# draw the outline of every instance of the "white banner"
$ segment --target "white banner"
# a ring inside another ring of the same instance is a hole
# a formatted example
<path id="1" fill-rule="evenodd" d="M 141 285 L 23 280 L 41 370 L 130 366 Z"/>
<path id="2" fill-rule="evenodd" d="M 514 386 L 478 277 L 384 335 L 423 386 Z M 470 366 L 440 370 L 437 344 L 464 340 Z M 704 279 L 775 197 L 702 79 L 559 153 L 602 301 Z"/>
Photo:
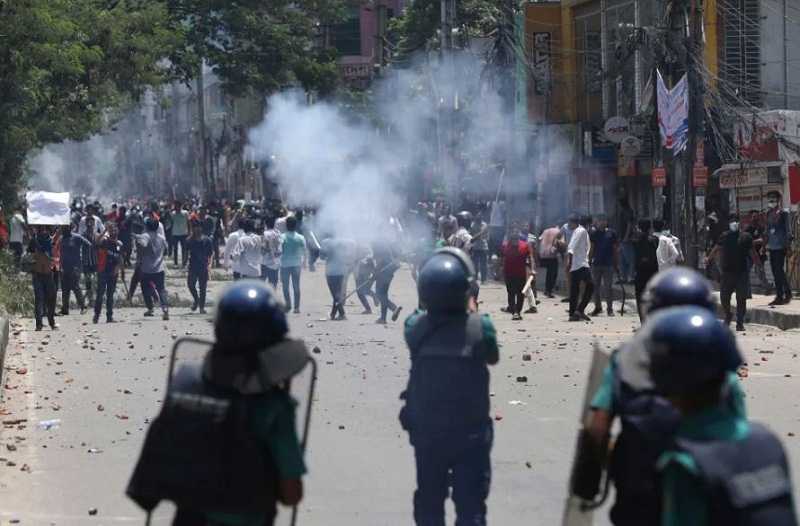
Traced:
<path id="1" fill-rule="evenodd" d="M 688 80 L 685 74 L 671 90 L 667 89 L 661 74 L 657 70 L 657 87 L 658 119 L 662 142 L 664 148 L 672 150 L 677 154 L 687 147 L 688 139 L 688 129 L 689 125 L 688 118 L 689 109 L 688 88 Z"/>
<path id="2" fill-rule="evenodd" d="M 70 205 L 69 207 L 70 195 L 68 192 L 60 193 L 37 191 L 32 191 L 26 193 L 26 198 L 28 205 L 27 217 L 29 225 L 66 225 L 70 224 Z"/>

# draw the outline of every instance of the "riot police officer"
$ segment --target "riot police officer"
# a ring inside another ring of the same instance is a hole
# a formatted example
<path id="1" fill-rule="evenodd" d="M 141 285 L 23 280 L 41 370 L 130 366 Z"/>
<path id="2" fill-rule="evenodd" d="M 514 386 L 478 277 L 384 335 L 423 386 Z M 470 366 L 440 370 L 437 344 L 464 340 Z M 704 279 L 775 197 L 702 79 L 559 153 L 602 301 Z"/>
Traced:
<path id="1" fill-rule="evenodd" d="M 613 354 L 609 366 L 605 369 L 601 385 L 591 402 L 591 414 L 585 451 L 587 469 L 574 478 L 573 493 L 588 499 L 594 498 L 599 489 L 600 469 L 605 468 L 616 489 L 616 500 L 610 512 L 611 521 L 617 526 L 657 524 L 661 506 L 659 484 L 654 462 L 670 443 L 671 438 L 678 425 L 679 415 L 673 406 L 656 392 L 650 375 L 648 349 L 638 334 Z M 648 284 L 643 294 L 643 310 L 647 317 L 668 307 L 693 305 L 713 315 L 716 307 L 710 283 L 698 273 L 685 267 L 673 267 L 654 276 Z M 735 372 L 726 377 L 729 386 L 727 401 L 733 413 L 745 416 L 744 396 Z M 608 466 L 604 466 L 611 427 L 615 417 L 620 417 L 621 431 L 615 442 Z"/>
<path id="2" fill-rule="evenodd" d="M 680 414 L 674 445 L 658 459 L 658 466 L 663 473 L 662 488 L 664 505 L 660 522 L 661 526 L 706 525 L 767 526 L 795 526 L 796 522 L 787 459 L 779 439 L 764 426 L 748 422 L 744 416 L 733 412 L 725 402 L 729 376 L 743 363 L 732 332 L 707 310 L 695 307 L 669 308 L 656 314 L 643 327 L 643 337 L 650 354 L 650 373 L 657 390 L 668 398 Z"/>
<path id="3" fill-rule="evenodd" d="M 295 424 L 295 403 L 288 391 L 288 381 L 308 363 L 308 354 L 302 342 L 286 338 L 288 327 L 284 312 L 270 288 L 260 281 L 243 280 L 229 286 L 219 301 L 215 323 L 216 340 L 200 367 L 187 366 L 178 371 L 171 383 L 162 411 L 152 424 L 138 464 L 128 488 L 128 495 L 149 512 L 162 500 L 172 500 L 178 509 L 172 526 L 217 526 L 247 524 L 272 525 L 276 515 L 276 502 L 294 506 L 301 500 L 303 492 L 302 477 L 306 470 Z"/>
<path id="4" fill-rule="evenodd" d="M 400 415 L 401 424 L 408 433 L 415 452 L 417 475 L 417 489 L 414 495 L 414 515 L 417 526 L 440 526 L 444 524 L 444 504 L 450 484 L 457 516 L 456 525 L 486 525 L 486 505 L 491 479 L 490 452 L 493 440 L 493 428 L 490 416 L 489 373 L 487 365 L 497 364 L 499 358 L 495 329 L 488 315 L 477 315 L 470 292 L 475 273 L 471 260 L 464 252 L 453 248 L 437 250 L 422 268 L 418 280 L 420 303 L 426 311 L 416 311 L 405 323 L 405 338 L 411 353 L 411 369 L 407 389 L 400 397 L 407 402 Z"/>

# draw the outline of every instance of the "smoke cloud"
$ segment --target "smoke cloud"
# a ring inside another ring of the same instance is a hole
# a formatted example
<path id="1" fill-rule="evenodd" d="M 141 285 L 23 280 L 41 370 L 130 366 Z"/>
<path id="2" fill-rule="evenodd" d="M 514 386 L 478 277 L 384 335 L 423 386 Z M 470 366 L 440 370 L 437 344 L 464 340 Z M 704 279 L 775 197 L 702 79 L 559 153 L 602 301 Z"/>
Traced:
<path id="1" fill-rule="evenodd" d="M 277 94 L 268 99 L 264 121 L 249 133 L 248 158 L 268 162 L 290 204 L 317 206 L 317 226 L 333 230 L 342 235 L 364 238 L 365 230 L 379 231 L 392 215 L 408 204 L 408 197 L 422 194 L 420 186 L 428 184 L 444 158 L 447 165 L 444 188 L 426 188 L 444 194 L 453 204 L 462 191 L 494 199 L 502 163 L 508 156 L 514 134 L 513 108 L 507 108 L 496 88 L 482 81 L 483 61 L 476 55 L 463 53 L 455 56 L 450 66 L 415 67 L 392 71 L 373 85 L 371 119 L 356 118 L 341 105 L 330 101 L 308 104 L 304 96 L 295 92 Z"/>

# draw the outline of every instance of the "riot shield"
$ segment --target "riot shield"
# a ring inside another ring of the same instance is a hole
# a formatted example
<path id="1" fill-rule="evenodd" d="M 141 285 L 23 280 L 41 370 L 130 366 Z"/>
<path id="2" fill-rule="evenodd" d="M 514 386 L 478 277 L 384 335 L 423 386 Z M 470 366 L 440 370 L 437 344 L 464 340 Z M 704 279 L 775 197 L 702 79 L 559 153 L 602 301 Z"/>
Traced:
<path id="1" fill-rule="evenodd" d="M 572 462 L 571 474 L 574 473 L 580 457 L 584 434 L 582 432 L 587 424 L 591 411 L 590 407 L 591 401 L 602 381 L 603 373 L 609 362 L 610 354 L 600 349 L 597 343 L 595 343 L 588 379 L 580 415 L 578 436 Z M 570 480 L 562 521 L 562 526 L 591 526 L 593 523 L 595 504 L 572 494 L 572 481 Z"/>

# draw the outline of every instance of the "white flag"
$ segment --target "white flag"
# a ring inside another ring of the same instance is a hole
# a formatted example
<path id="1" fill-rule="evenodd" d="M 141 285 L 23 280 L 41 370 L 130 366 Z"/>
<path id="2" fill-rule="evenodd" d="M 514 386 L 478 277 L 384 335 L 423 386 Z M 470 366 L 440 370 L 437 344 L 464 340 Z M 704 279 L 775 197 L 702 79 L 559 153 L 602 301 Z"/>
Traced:
<path id="1" fill-rule="evenodd" d="M 661 73 L 657 70 L 658 120 L 663 147 L 678 153 L 685 149 L 688 143 L 688 131 L 689 127 L 688 116 L 689 112 L 688 81 L 685 74 L 681 79 L 671 90 L 667 89 Z"/>

